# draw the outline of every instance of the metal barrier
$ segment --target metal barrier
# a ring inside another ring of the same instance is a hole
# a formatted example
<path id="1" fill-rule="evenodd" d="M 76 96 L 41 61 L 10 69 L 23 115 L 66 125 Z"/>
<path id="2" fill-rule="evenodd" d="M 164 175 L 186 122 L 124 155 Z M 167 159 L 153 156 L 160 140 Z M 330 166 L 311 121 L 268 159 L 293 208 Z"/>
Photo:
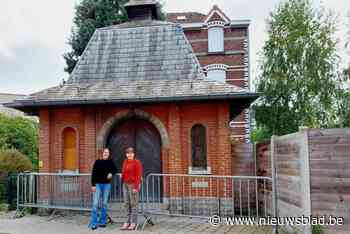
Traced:
<path id="1" fill-rule="evenodd" d="M 139 213 L 143 214 L 146 220 L 143 226 L 151 222 L 151 215 L 161 215 L 182 216 L 204 218 L 215 215 L 222 216 L 233 216 L 264 217 L 274 215 L 275 200 L 273 198 L 273 180 L 268 177 L 242 176 L 189 175 L 167 174 L 149 174 L 142 182 L 140 197 Z M 17 176 L 17 211 L 26 207 L 85 211 L 91 210 L 92 196 L 90 178 L 91 174 L 68 174 L 46 173 L 24 173 Z M 123 197 L 121 178 L 119 174 L 113 177 L 110 198 L 110 211 L 120 211 L 124 209 L 122 205 Z"/>
<path id="2" fill-rule="evenodd" d="M 145 211 L 150 214 L 158 214 L 178 216 L 203 217 L 206 218 L 210 216 L 217 215 L 222 217 L 227 216 L 250 216 L 259 217 L 272 215 L 272 198 L 271 194 L 272 180 L 268 177 L 242 176 L 225 176 L 203 175 L 189 175 L 167 174 L 149 174 L 146 179 L 146 189 L 147 199 Z M 162 191 L 162 193 L 158 193 L 154 191 Z M 149 195 L 153 196 L 150 199 Z"/>

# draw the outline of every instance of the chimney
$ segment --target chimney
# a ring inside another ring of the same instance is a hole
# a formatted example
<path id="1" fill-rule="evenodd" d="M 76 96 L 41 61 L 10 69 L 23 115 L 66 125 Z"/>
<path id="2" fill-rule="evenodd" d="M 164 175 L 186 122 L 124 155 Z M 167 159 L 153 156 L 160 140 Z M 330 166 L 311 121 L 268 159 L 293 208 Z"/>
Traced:
<path id="1" fill-rule="evenodd" d="M 127 10 L 128 17 L 130 21 L 141 20 L 160 20 L 160 10 L 159 3 L 155 0 L 130 0 L 125 6 L 126 12 Z"/>

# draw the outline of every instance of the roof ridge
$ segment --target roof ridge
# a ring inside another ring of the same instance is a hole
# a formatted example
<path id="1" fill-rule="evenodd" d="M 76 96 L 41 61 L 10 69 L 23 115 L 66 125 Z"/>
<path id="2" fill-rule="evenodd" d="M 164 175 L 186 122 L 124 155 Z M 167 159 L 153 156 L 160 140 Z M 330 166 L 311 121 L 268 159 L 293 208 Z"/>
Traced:
<path id="1" fill-rule="evenodd" d="M 168 21 L 150 20 L 143 20 L 138 22 L 142 23 L 146 23 L 150 22 L 161 23 L 159 24 L 153 24 L 155 25 L 147 24 L 139 26 L 127 27 L 119 27 L 134 23 L 136 25 L 135 21 L 130 21 L 120 24 L 112 25 L 100 28 L 97 28 L 96 31 L 101 31 L 114 29 L 112 30 L 122 30 L 134 28 L 154 27 L 159 27 L 167 25 L 177 25 L 177 23 L 175 23 Z"/>

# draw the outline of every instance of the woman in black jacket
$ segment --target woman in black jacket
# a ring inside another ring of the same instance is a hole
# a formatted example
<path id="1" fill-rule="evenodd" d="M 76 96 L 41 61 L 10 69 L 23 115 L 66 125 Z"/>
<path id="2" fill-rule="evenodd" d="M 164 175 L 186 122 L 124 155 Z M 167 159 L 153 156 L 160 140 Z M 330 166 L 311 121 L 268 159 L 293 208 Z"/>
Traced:
<path id="1" fill-rule="evenodd" d="M 110 158 L 110 153 L 108 147 L 103 150 L 102 156 L 94 162 L 91 178 L 92 189 L 93 195 L 93 203 L 91 216 L 91 220 L 89 226 L 93 230 L 99 227 L 105 227 L 107 222 L 107 211 L 109 194 L 111 189 L 111 182 L 113 175 L 117 173 L 117 168 L 113 162 Z M 100 219 L 98 221 L 98 205 L 101 198 L 102 200 L 102 206 Z"/>

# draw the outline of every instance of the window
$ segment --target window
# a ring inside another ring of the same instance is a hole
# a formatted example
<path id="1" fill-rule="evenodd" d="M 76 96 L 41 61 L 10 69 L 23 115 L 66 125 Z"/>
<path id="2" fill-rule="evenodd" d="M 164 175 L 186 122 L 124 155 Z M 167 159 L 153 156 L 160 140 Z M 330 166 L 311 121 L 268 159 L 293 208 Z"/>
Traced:
<path id="1" fill-rule="evenodd" d="M 75 129 L 74 129 L 70 127 L 64 129 L 63 134 L 63 171 L 76 171 L 77 169 L 77 140 L 76 133 Z"/>
<path id="2" fill-rule="evenodd" d="M 224 70 L 209 70 L 208 72 L 207 70 L 207 75 L 208 79 L 214 80 L 222 82 L 225 82 L 226 80 L 226 71 Z"/>
<path id="3" fill-rule="evenodd" d="M 228 66 L 224 64 L 212 64 L 207 66 L 206 65 L 205 69 L 207 72 L 207 78 L 213 80 L 219 81 L 222 82 L 226 82 L 226 72 L 228 68 Z"/>
<path id="4" fill-rule="evenodd" d="M 206 153 L 207 155 L 206 142 L 206 130 L 204 126 L 200 124 L 199 124 L 192 126 L 191 132 L 192 152 L 192 167 L 195 168 L 200 168 L 207 169 L 207 158 Z"/>
<path id="5" fill-rule="evenodd" d="M 213 26 L 208 29 L 208 52 L 211 53 L 220 52 L 224 52 L 224 28 L 220 26 Z"/>

